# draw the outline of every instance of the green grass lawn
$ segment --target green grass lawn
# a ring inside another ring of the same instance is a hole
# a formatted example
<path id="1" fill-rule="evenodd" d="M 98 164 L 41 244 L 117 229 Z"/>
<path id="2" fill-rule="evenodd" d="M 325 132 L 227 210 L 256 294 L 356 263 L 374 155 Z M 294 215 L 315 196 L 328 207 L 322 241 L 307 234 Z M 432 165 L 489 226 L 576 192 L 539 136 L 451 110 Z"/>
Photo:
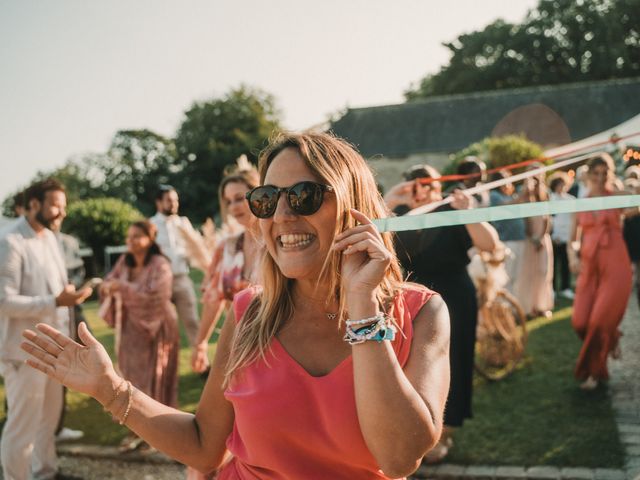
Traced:
<path id="1" fill-rule="evenodd" d="M 609 398 L 604 388 L 590 393 L 581 392 L 573 378 L 572 371 L 580 344 L 570 326 L 570 308 L 565 302 L 555 312 L 551 320 L 535 320 L 529 323 L 530 333 L 526 357 L 520 368 L 509 377 L 499 382 L 489 383 L 477 377 L 474 398 L 474 418 L 454 434 L 455 446 L 447 461 L 462 464 L 527 465 L 551 465 L 619 468 L 623 466 L 623 449 L 620 443 Z M 85 437 L 81 442 L 108 445 L 117 444 L 126 433 L 126 429 L 114 423 L 95 400 L 71 391 L 68 395 L 68 410 L 66 426 L 85 431 Z M 190 370 L 190 350 L 183 334 L 180 361 L 179 403 L 181 408 L 190 411 L 195 410 L 204 381 Z M 84 310 L 96 336 L 113 356 L 113 332 L 96 316 L 96 303 L 89 303 Z M 3 402 L 4 392 L 0 384 L 0 402 Z M 214 351 L 215 345 L 212 340 L 210 354 Z"/>
<path id="2" fill-rule="evenodd" d="M 570 325 L 571 307 L 565 302 L 556 309 L 551 320 L 537 319 L 529 323 L 529 337 L 525 359 L 519 369 L 506 379 L 492 383 L 476 377 L 473 407 L 475 416 L 454 434 L 455 447 L 446 461 L 461 464 L 517 465 L 547 465 L 621 468 L 624 463 L 624 453 L 618 435 L 610 400 L 604 387 L 592 392 L 582 392 L 573 377 L 573 369 L 581 345 Z"/>

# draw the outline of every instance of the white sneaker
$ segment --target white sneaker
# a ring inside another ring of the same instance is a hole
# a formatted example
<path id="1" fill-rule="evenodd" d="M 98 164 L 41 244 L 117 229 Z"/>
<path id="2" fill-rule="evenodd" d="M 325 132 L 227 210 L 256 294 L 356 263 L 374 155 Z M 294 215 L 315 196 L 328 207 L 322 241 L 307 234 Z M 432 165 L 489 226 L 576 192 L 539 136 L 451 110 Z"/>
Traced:
<path id="1" fill-rule="evenodd" d="M 80 430 L 75 430 L 65 427 L 64 426 L 56 436 L 56 441 L 62 442 L 65 441 L 78 440 L 84 436 L 84 432 Z"/>
<path id="2" fill-rule="evenodd" d="M 566 289 L 561 292 L 560 292 L 564 297 L 569 299 L 573 299 L 575 296 L 574 292 L 570 289 Z"/>

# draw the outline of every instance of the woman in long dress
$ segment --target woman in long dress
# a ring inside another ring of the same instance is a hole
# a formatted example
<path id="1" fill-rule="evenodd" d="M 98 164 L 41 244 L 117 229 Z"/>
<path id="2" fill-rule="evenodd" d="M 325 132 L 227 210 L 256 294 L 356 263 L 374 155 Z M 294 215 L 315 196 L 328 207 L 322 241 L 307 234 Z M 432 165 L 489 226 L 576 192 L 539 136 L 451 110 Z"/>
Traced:
<path id="1" fill-rule="evenodd" d="M 577 213 L 572 232 L 572 248 L 569 252 L 572 270 L 579 273 L 576 288 L 572 321 L 573 328 L 583 342 L 577 361 L 574 373 L 584 390 L 594 390 L 600 382 L 608 379 L 607 359 L 609 355 L 619 356 L 619 325 L 623 318 L 632 288 L 632 270 L 622 231 L 622 222 L 625 215 L 637 214 L 637 209 L 611 209 Z M 604 197 L 621 193 L 613 191 L 614 165 L 610 156 L 603 154 L 588 161 L 588 177 L 589 197 Z"/>
<path id="2" fill-rule="evenodd" d="M 171 302 L 172 288 L 172 273 L 169 261 L 161 252 L 155 240 L 157 229 L 151 222 L 145 220 L 132 223 L 126 238 L 127 252 L 121 256 L 101 287 L 101 314 L 106 322 L 116 330 L 116 351 L 119 371 L 138 389 L 161 403 L 173 407 L 177 406 L 179 334 L 175 309 Z M 122 446 L 125 451 L 141 446 L 140 440 L 132 436 L 124 439 Z"/>
<path id="3" fill-rule="evenodd" d="M 515 286 L 516 296 L 520 302 L 525 313 L 530 317 L 535 317 L 540 315 L 550 318 L 554 304 L 553 289 L 553 247 L 550 234 L 551 228 L 551 217 L 547 215 L 526 218 L 526 226 L 527 240 L 525 244 L 519 278 L 515 279 Z M 540 202 L 548 200 L 544 174 L 528 178 L 523 186 L 525 190 L 525 197 L 530 202 Z M 540 168 L 541 164 L 533 164 L 530 169 Z"/>

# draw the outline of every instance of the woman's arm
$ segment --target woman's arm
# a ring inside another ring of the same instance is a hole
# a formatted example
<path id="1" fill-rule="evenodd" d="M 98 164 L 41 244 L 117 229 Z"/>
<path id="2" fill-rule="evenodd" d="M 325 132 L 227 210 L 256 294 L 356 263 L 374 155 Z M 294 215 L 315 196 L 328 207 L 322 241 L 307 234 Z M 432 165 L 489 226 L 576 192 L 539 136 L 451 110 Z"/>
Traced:
<path id="1" fill-rule="evenodd" d="M 482 222 L 478 223 L 464 225 L 471 238 L 473 245 L 482 251 L 492 252 L 497 248 L 499 241 L 499 237 L 497 232 L 494 227 L 487 222 Z M 453 200 L 451 203 L 452 208 L 459 210 L 464 210 L 473 208 L 474 201 L 471 196 L 462 190 L 455 190 L 453 193 Z"/>
<path id="2" fill-rule="evenodd" d="M 449 385 L 449 317 L 447 308 L 440 296 L 433 296 L 421 310 L 414 320 L 414 332 L 409 360 L 403 371 L 390 343 L 370 341 L 353 347 L 354 386 L 359 423 L 366 443 L 385 474 L 393 478 L 408 476 L 418 468 L 422 458 L 438 441 L 442 432 L 444 411 Z"/>
<path id="3" fill-rule="evenodd" d="M 403 371 L 389 341 L 368 341 L 352 346 L 355 395 L 359 424 L 367 446 L 384 472 L 392 478 L 403 477 L 416 470 L 423 456 L 437 441 L 441 433 L 444 407 L 448 390 L 449 374 L 449 317 L 443 301 L 438 297 L 433 297 L 416 317 L 410 360 Z M 341 269 L 342 286 L 350 318 L 354 320 L 372 317 L 378 313 L 377 289 L 392 261 L 392 255 L 386 248 L 380 233 L 366 216 L 352 209 L 349 213 L 361 224 L 337 235 L 333 249 L 343 253 Z"/>
<path id="4" fill-rule="evenodd" d="M 573 215 L 572 220 L 569 241 L 567 244 L 567 253 L 569 262 L 570 270 L 573 274 L 578 274 L 580 270 L 580 265 L 579 252 L 581 241 L 581 230 L 578 223 L 577 215 Z"/>
<path id="5" fill-rule="evenodd" d="M 131 404 L 125 425 L 154 447 L 180 462 L 204 472 L 210 472 L 220 465 L 226 452 L 225 442 L 232 430 L 234 417 L 232 405 L 224 398 L 223 391 L 224 372 L 235 327 L 234 314 L 229 314 L 221 334 L 213 366 L 209 376 L 195 416 L 161 404 L 138 390 L 134 390 L 131 399 Z M 32 356 L 27 362 L 31 366 L 40 370 L 66 386 L 92 396 L 103 405 L 119 420 L 123 420 L 129 401 L 128 387 L 116 373 L 105 349 L 89 332 L 85 324 L 80 324 L 79 333 L 83 346 L 49 326 L 40 323 L 37 327 L 39 334 L 28 330 L 23 333 L 27 341 L 20 346 Z"/>
<path id="6" fill-rule="evenodd" d="M 219 319 L 225 308 L 226 301 L 217 299 L 203 304 L 202 312 L 199 327 L 192 350 L 191 363 L 192 370 L 197 373 L 203 373 L 209 365 L 208 358 L 208 342 Z"/>
<path id="7" fill-rule="evenodd" d="M 474 246 L 483 251 L 493 252 L 497 248 L 499 241 L 499 237 L 497 232 L 494 227 L 487 222 L 480 222 L 482 223 L 470 224 L 465 225 L 467 231 L 472 240 Z"/>

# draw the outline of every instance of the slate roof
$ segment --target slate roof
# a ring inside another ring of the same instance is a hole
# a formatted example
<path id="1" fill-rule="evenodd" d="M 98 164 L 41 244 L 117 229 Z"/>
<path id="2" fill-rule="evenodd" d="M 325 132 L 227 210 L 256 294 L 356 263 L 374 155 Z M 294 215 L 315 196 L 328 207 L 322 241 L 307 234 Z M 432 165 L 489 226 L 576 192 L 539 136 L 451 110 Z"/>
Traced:
<path id="1" fill-rule="evenodd" d="M 356 145 L 365 157 L 380 155 L 388 157 L 403 157 L 411 154 L 455 152 L 490 135 L 497 123 L 507 114 L 518 107 L 534 103 L 541 103 L 553 109 L 566 122 L 573 141 L 604 131 L 640 113 L 640 77 L 626 79 L 588 82 L 492 91 L 432 97 L 402 104 L 349 109 L 345 115 L 331 125 L 331 129 L 338 135 Z"/>

